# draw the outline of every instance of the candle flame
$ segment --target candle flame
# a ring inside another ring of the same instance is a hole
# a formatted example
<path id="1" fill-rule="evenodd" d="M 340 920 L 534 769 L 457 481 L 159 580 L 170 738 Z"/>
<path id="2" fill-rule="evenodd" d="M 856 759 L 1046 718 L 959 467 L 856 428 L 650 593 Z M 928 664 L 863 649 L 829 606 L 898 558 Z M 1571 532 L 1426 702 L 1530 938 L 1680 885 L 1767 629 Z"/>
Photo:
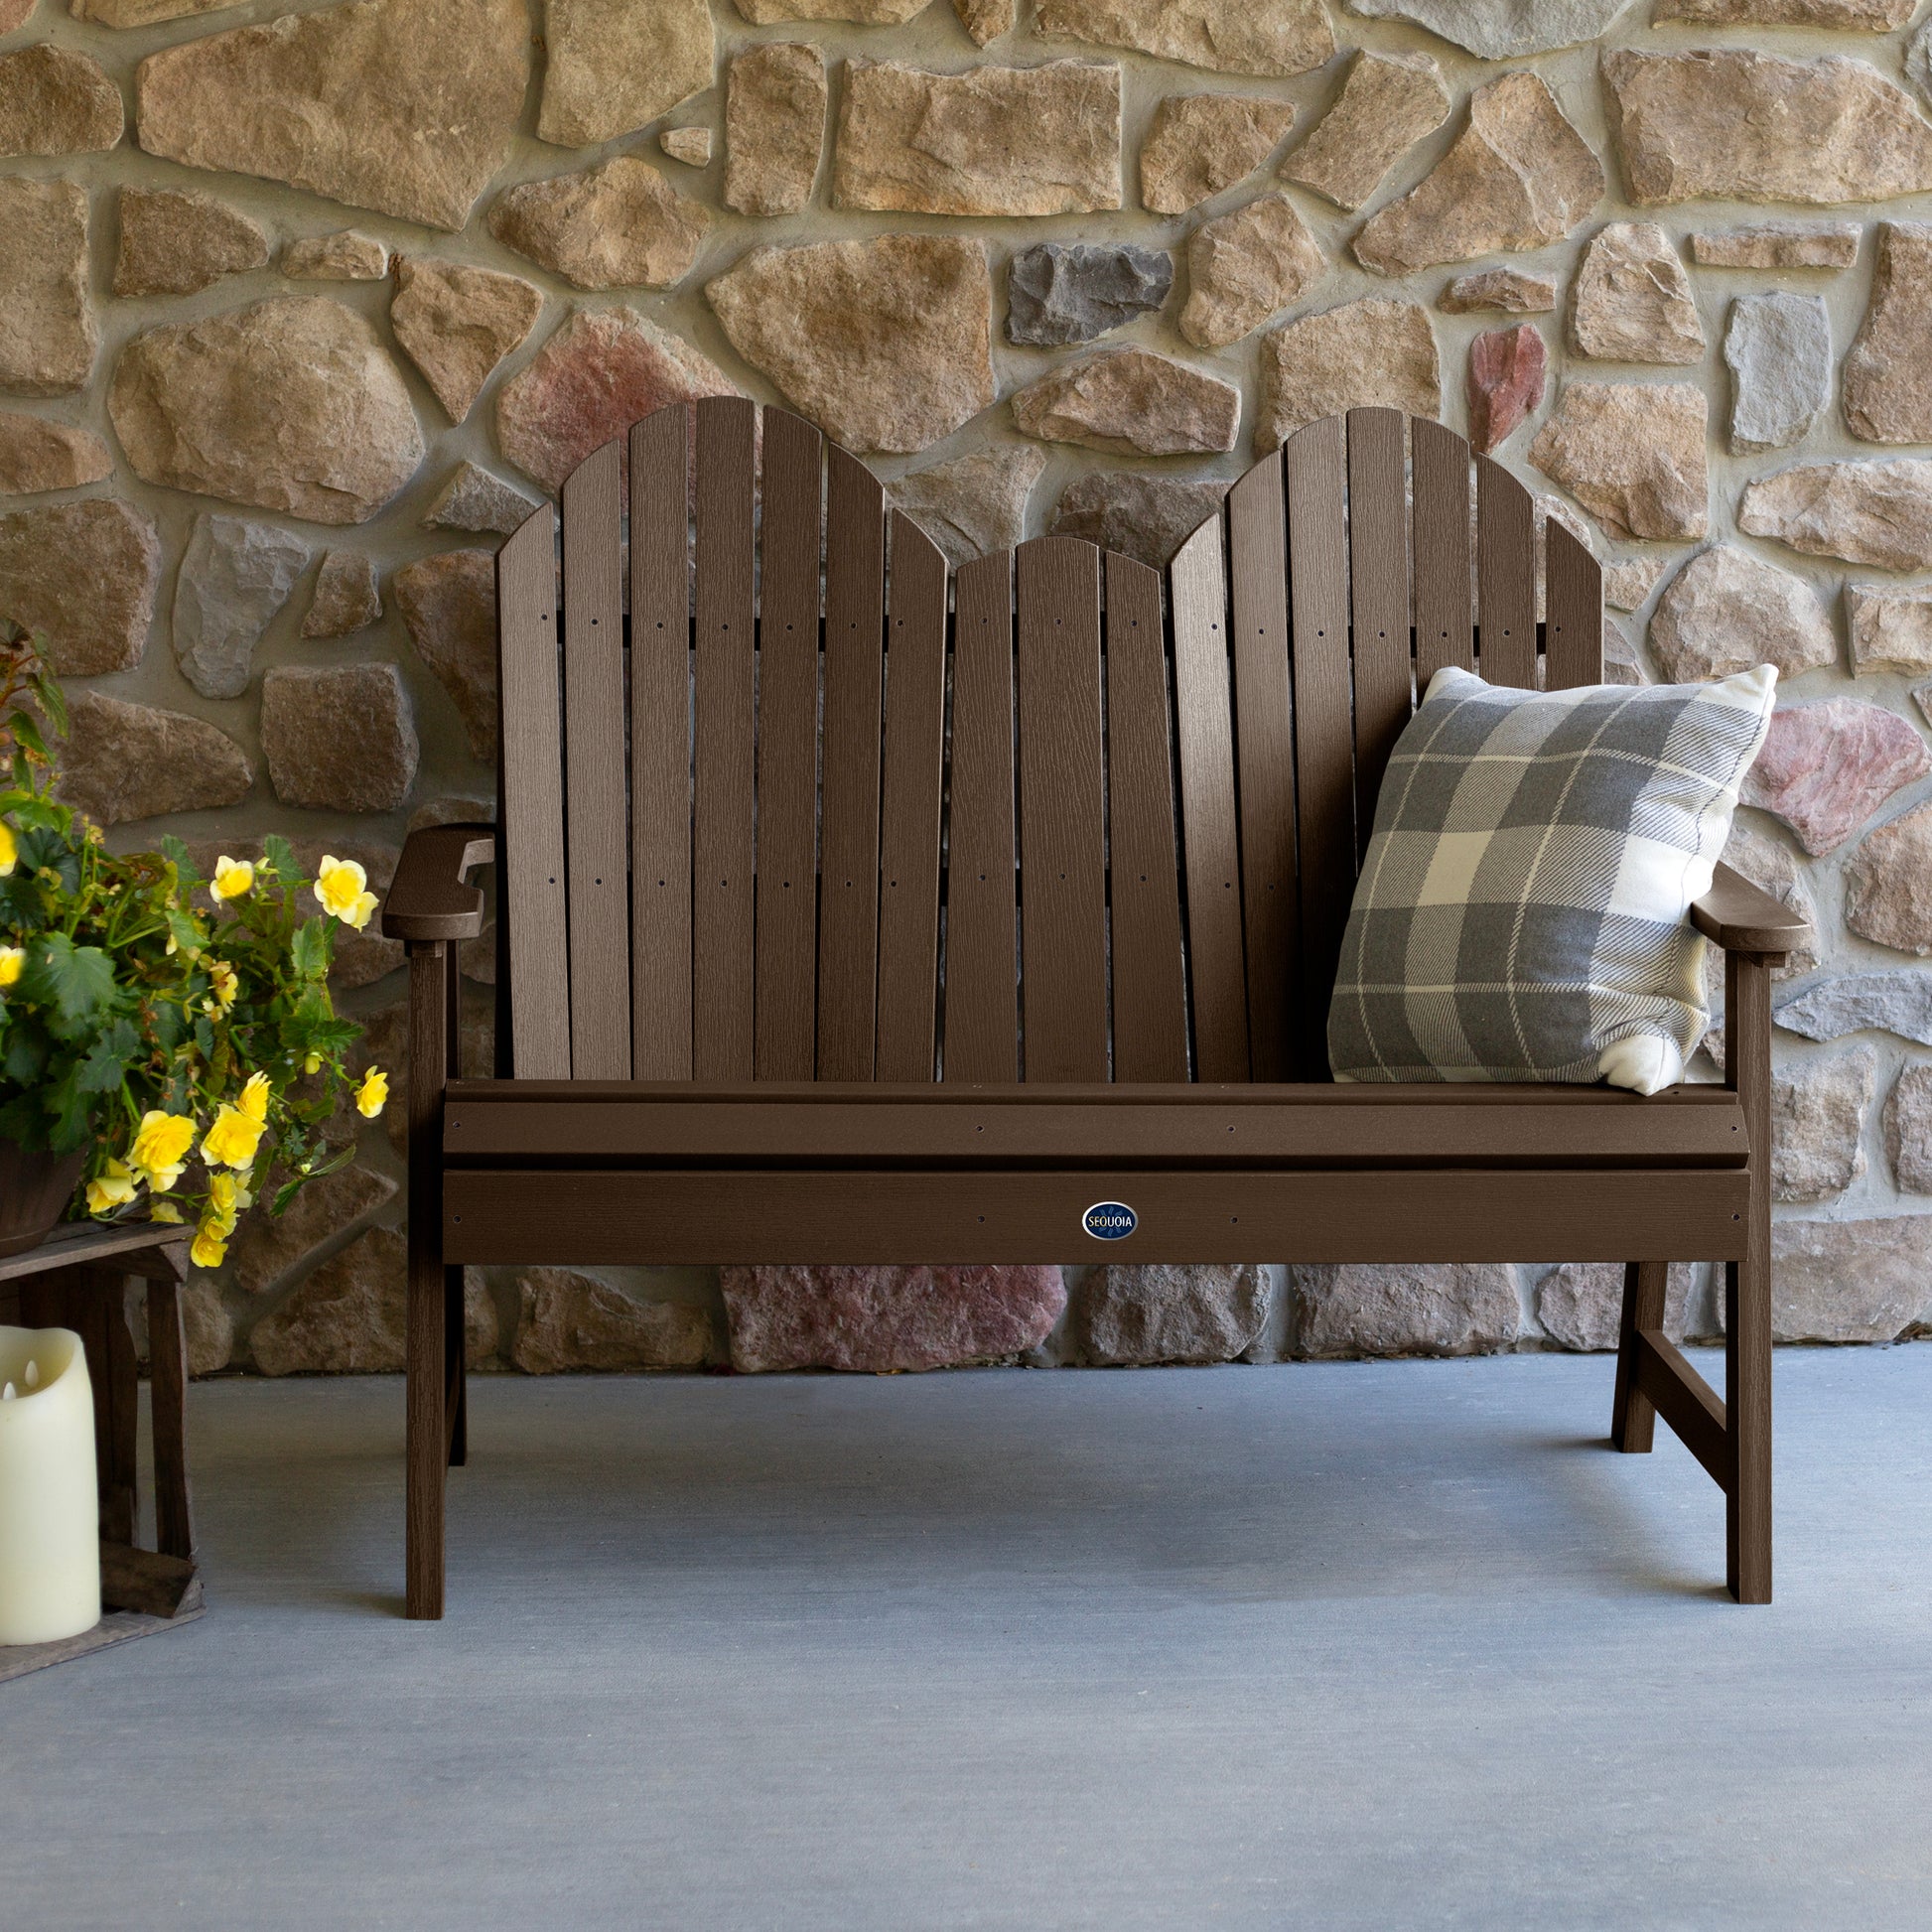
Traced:
<path id="1" fill-rule="evenodd" d="M 40 1377 L 37 1361 L 30 1359 L 25 1367 L 24 1380 L 27 1389 L 31 1391 L 38 1386 Z"/>
<path id="2" fill-rule="evenodd" d="M 10 1401 L 16 1399 L 16 1391 L 13 1383 L 8 1380 L 0 1390 L 0 1400 Z"/>

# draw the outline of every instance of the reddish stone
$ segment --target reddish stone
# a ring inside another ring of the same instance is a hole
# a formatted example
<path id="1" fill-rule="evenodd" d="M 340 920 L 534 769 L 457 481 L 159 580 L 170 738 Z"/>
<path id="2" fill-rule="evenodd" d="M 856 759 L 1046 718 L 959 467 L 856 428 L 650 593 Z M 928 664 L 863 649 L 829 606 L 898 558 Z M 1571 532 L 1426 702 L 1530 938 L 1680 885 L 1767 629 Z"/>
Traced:
<path id="1" fill-rule="evenodd" d="M 1478 452 L 1492 452 L 1541 404 L 1545 393 L 1547 349 L 1539 330 L 1527 323 L 1481 333 L 1470 344 L 1467 386 L 1471 440 Z"/>
<path id="2" fill-rule="evenodd" d="M 1067 1299 L 1059 1269 L 1052 1266 L 978 1267 L 887 1266 L 870 1267 L 731 1266 L 721 1270 L 733 1365 L 746 1372 L 818 1367 L 874 1372 L 916 1370 L 1015 1356 L 1041 1343 L 1061 1316 Z"/>
<path id="3" fill-rule="evenodd" d="M 1920 736 L 1903 718 L 1880 706 L 1842 698 L 1775 712 L 1765 744 L 1743 784 L 1742 802 L 1766 809 L 1785 821 L 1812 856 L 1826 854 L 1844 843 L 1893 793 L 1932 771 L 1932 758 Z"/>

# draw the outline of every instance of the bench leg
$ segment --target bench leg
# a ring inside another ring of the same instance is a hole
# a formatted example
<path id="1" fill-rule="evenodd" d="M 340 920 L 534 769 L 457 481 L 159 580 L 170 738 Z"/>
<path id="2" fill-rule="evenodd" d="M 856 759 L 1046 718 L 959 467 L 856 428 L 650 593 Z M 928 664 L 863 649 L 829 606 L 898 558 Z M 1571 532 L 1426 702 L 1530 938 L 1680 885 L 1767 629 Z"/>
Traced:
<path id="1" fill-rule="evenodd" d="M 463 1267 L 445 1268 L 445 1370 L 449 1409 L 446 1421 L 449 1442 L 447 1466 L 458 1467 L 467 1464 L 467 1372 Z"/>
<path id="2" fill-rule="evenodd" d="M 1648 1452 L 1653 1449 L 1655 1407 L 1639 1387 L 1637 1334 L 1642 1330 L 1663 1328 L 1669 1264 L 1651 1262 L 1626 1264 L 1611 1429 L 1611 1444 L 1622 1452 Z"/>
<path id="3" fill-rule="evenodd" d="M 419 1621 L 441 1618 L 444 1608 L 446 1471 L 450 1457 L 449 1277 L 441 1253 L 442 1186 L 441 1146 L 444 1090 L 449 1068 L 450 1001 L 455 991 L 452 951 L 439 943 L 410 946 L 409 1187 L 406 1352 L 406 1615 Z M 460 1349 L 462 1331 L 460 1313 L 455 1328 Z"/>
<path id="4" fill-rule="evenodd" d="M 1750 1147 L 1750 1196 L 1743 1259 L 1725 1267 L 1726 1405 L 1732 1469 L 1727 1491 L 1727 1584 L 1739 1603 L 1767 1603 L 1771 1601 L 1772 1353 L 1770 1174 L 1771 966 L 1762 959 L 1730 952 L 1726 957 L 1726 1074 L 1742 1101 Z"/>

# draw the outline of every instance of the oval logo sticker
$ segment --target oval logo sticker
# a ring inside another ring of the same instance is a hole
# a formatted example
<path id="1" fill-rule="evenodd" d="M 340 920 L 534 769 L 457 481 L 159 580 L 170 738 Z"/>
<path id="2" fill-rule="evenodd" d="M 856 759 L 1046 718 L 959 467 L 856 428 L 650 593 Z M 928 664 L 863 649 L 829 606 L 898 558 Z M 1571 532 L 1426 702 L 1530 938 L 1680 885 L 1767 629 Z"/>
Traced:
<path id="1" fill-rule="evenodd" d="M 1100 1201 L 1088 1207 L 1082 1217 L 1082 1225 L 1087 1233 L 1097 1239 L 1111 1241 L 1125 1238 L 1134 1232 L 1138 1224 L 1138 1216 L 1132 1207 L 1116 1201 Z"/>

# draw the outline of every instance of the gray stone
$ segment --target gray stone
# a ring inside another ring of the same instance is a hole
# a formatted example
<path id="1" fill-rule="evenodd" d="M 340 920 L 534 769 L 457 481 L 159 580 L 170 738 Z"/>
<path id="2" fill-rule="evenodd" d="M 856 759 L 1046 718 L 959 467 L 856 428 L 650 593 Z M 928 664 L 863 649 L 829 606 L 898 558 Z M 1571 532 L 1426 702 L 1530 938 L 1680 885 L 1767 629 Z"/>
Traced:
<path id="1" fill-rule="evenodd" d="M 234 1349 L 235 1333 L 233 1317 L 223 1303 L 217 1283 L 194 1273 L 179 1293 L 189 1376 L 199 1378 L 217 1374 L 231 1363 Z"/>
<path id="2" fill-rule="evenodd" d="M 1256 448 L 1261 453 L 1278 446 L 1303 425 L 1356 406 L 1383 405 L 1430 417 L 1441 417 L 1441 367 L 1429 313 L 1416 302 L 1391 298 L 1365 298 L 1289 322 L 1262 339 L 1262 401 L 1256 427 Z"/>
<path id="3" fill-rule="evenodd" d="M 1204 520 L 1217 513 L 1229 485 L 1222 481 L 1173 479 L 1132 471 L 1097 471 L 1075 478 L 1060 494 L 1050 534 L 1081 538 L 1157 569 L 1165 569 L 1181 544 Z"/>
<path id="4" fill-rule="evenodd" d="M 1602 569 L 1602 585 L 1604 602 L 1609 608 L 1628 612 L 1637 610 L 1647 601 L 1673 560 L 1669 555 L 1642 555 L 1606 563 Z"/>
<path id="5" fill-rule="evenodd" d="M 126 186 L 118 194 L 119 230 L 112 293 L 122 296 L 194 293 L 228 274 L 264 267 L 269 259 L 268 243 L 259 225 L 236 209 L 201 191 L 150 189 Z"/>
<path id="6" fill-rule="evenodd" d="M 1667 364 L 1700 362 L 1707 345 L 1687 276 L 1673 243 L 1656 223 L 1623 221 L 1607 224 L 1588 244 L 1573 285 L 1569 340 L 1576 353 L 1596 359 Z"/>
<path id="7" fill-rule="evenodd" d="M 1923 97 L 1932 103 L 1932 18 L 1928 18 L 1908 40 L 1904 56 L 1903 68 L 1905 74 Z"/>
<path id="8" fill-rule="evenodd" d="M 136 72 L 138 138 L 149 153 L 190 166 L 266 177 L 345 203 L 452 230 L 462 227 L 483 187 L 507 159 L 523 104 L 530 63 L 530 21 L 522 0 L 355 0 L 189 40 L 148 56 Z"/>
<path id="9" fill-rule="evenodd" d="M 1705 537 L 1708 531 L 1707 400 L 1702 390 L 1688 383 L 1649 384 L 1571 381 L 1528 451 L 1530 463 L 1561 485 L 1614 537 L 1677 540 Z"/>
<path id="10" fill-rule="evenodd" d="M 505 481 L 466 460 L 452 473 L 422 520 L 427 528 L 448 528 L 512 535 L 540 504 Z"/>
<path id="11" fill-rule="evenodd" d="M 1928 724 L 1932 724 L 1932 681 L 1914 688 L 1912 695 L 1919 709 L 1927 720 Z"/>
<path id="12" fill-rule="evenodd" d="M 496 612 L 494 557 L 488 550 L 443 552 L 406 565 L 394 574 L 391 589 L 413 646 L 448 692 L 463 721 L 473 755 L 481 761 L 494 760 L 497 740 Z"/>
<path id="13" fill-rule="evenodd" d="M 1742 800 L 1774 813 L 1792 827 L 1806 851 L 1817 857 L 1840 847 L 1895 792 L 1932 772 L 1932 754 L 1909 724 L 1889 709 L 1845 698 L 1777 709 L 1763 745 L 1744 781 Z"/>
<path id="14" fill-rule="evenodd" d="M 1851 266 L 1855 260 L 1862 230 L 1857 222 L 1831 222 L 1802 225 L 1759 224 L 1738 229 L 1693 233 L 1690 237 L 1692 256 L 1697 265 L 1756 269 L 1819 269 L 1835 271 Z"/>
<path id="15" fill-rule="evenodd" d="M 1061 346 L 1085 343 L 1161 307 L 1172 289 L 1173 260 L 1167 251 L 1124 244 L 1040 243 L 1014 256 L 1009 272 L 1007 336 L 1015 344 L 1039 346 Z"/>
<path id="16" fill-rule="evenodd" d="M 1299 1352 L 1315 1357 L 1412 1355 L 1445 1356 L 1488 1352 L 1512 1345 L 1518 1336 L 1522 1320 L 1512 1271 L 1498 1264 L 1438 1264 L 1295 1266 L 1290 1272 L 1300 1307 Z"/>
<path id="17" fill-rule="evenodd" d="M 1846 421 L 1855 436 L 1877 443 L 1925 443 L 1932 437 L 1932 297 L 1928 296 L 1928 278 L 1932 278 L 1932 224 L 1885 221 L 1879 224 L 1870 297 L 1863 325 L 1847 356 L 1843 373 L 1843 404 Z"/>
<path id="18" fill-rule="evenodd" d="M 292 807 L 347 813 L 393 811 L 405 801 L 416 774 L 420 750 L 406 690 L 394 664 L 374 662 L 333 667 L 284 667 L 268 671 L 262 684 L 261 747 L 278 800 Z"/>
<path id="19" fill-rule="evenodd" d="M 1916 9 L 1917 0 L 1660 0 L 1653 19 L 1731 25 L 1755 24 L 1797 26 L 1884 33 L 1902 27 Z"/>
<path id="20" fill-rule="evenodd" d="M 177 582 L 172 619 L 173 644 L 185 678 L 206 698 L 239 697 L 251 683 L 253 651 L 266 627 L 287 601 L 310 556 L 308 545 L 286 531 L 249 519 L 207 513 L 199 517 L 183 558 Z"/>
<path id="21" fill-rule="evenodd" d="M 1595 40 L 1629 5 L 1631 0 L 1346 0 L 1350 12 L 1374 18 L 1393 18 L 1411 21 L 1486 60 L 1508 59 Z"/>
<path id="22" fill-rule="evenodd" d="M 1467 123 L 1452 145 L 1418 186 L 1371 217 L 1354 238 L 1353 251 L 1363 266 L 1383 275 L 1406 275 L 1429 265 L 1461 261 L 1494 252 L 1537 248 L 1565 237 L 1587 216 L 1605 191 L 1601 163 L 1562 111 L 1543 79 L 1532 71 L 1514 71 L 1477 87 L 1470 96 Z"/>
<path id="23" fill-rule="evenodd" d="M 713 149 L 713 132 L 708 126 L 689 125 L 661 130 L 658 139 L 660 151 L 669 158 L 687 166 L 703 167 L 711 161 Z"/>
<path id="24" fill-rule="evenodd" d="M 1854 932 L 1876 943 L 1923 956 L 1932 952 L 1932 804 L 1922 804 L 1868 833 L 1846 868 L 1846 922 Z M 1932 770 L 1932 757 L 1918 765 L 1917 776 Z"/>
<path id="25" fill-rule="evenodd" d="M 1819 1202 L 1841 1196 L 1866 1170 L 1861 1135 L 1875 1093 L 1876 1054 L 1869 1046 L 1861 1046 L 1842 1053 L 1809 1057 L 1775 1071 L 1771 1082 L 1772 1197 L 1781 1202 Z"/>
<path id="26" fill-rule="evenodd" d="M 1436 304 L 1446 314 L 1488 312 L 1523 314 L 1547 313 L 1555 309 L 1557 290 L 1554 278 L 1509 268 L 1499 268 L 1473 272 L 1450 280 Z"/>
<path id="27" fill-rule="evenodd" d="M 1610 1351 L 1618 1346 L 1625 1274 L 1623 1263 L 1564 1263 L 1544 1276 L 1537 1289 L 1536 1317 L 1549 1336 L 1564 1348 L 1581 1351 Z M 1674 1262 L 1668 1268 L 1663 1331 L 1674 1341 L 1683 1341 L 1693 1315 L 1691 1304 L 1702 1283 L 1703 1269 L 1698 1266 Z"/>
<path id="28" fill-rule="evenodd" d="M 1932 1064 L 1921 1062 L 1907 1065 L 1901 1070 L 1884 1109 L 1883 1128 L 1887 1156 L 1895 1182 L 1901 1190 L 1932 1195 Z"/>
<path id="29" fill-rule="evenodd" d="M 108 150 L 120 141 L 125 122 L 121 91 L 92 57 L 43 41 L 0 55 L 0 156 L 51 156 Z"/>
<path id="30" fill-rule="evenodd" d="M 264 1208 L 246 1214 L 238 1225 L 228 1253 L 228 1281 L 244 1292 L 256 1296 L 271 1289 L 282 1277 L 391 1199 L 397 1192 L 396 1182 L 363 1167 L 352 1165 L 304 1183 L 281 1216 L 270 1215 Z"/>
<path id="31" fill-rule="evenodd" d="M 1401 155 L 1448 119 L 1450 104 L 1435 62 L 1423 54 L 1389 55 L 1358 49 L 1339 94 L 1314 130 L 1291 153 L 1280 172 L 1284 178 L 1310 188 L 1349 211 L 1363 206 Z"/>
<path id="32" fill-rule="evenodd" d="M 146 514 L 114 496 L 96 497 L 25 508 L 0 516 L 0 609 L 24 628 L 46 634 L 51 669 L 62 678 L 93 677 L 134 668 L 142 660 L 160 577 L 161 548 L 155 526 Z"/>
<path id="33" fill-rule="evenodd" d="M 1017 391 L 1010 398 L 1016 423 L 1025 435 L 1129 455 L 1163 456 L 1224 452 L 1234 447 L 1242 400 L 1238 388 L 1195 367 L 1144 348 L 1130 347 L 1099 352 L 1057 367 Z"/>
<path id="34" fill-rule="evenodd" d="M 697 1369 L 710 1364 L 719 1354 L 710 1311 L 687 1304 L 640 1301 L 605 1282 L 570 1270 L 539 1267 L 520 1274 L 517 1282 L 519 1318 L 510 1358 L 516 1368 L 530 1375 L 577 1371 L 618 1372 L 657 1369 Z"/>
<path id="35" fill-rule="evenodd" d="M 1604 683 L 1632 687 L 1640 686 L 1651 681 L 1642 663 L 1637 647 L 1627 631 L 1613 620 L 1606 618 L 1603 624 L 1602 640 L 1603 678 Z"/>
<path id="36" fill-rule="evenodd" d="M 59 794 L 104 827 L 137 819 L 229 806 L 246 796 L 253 783 L 253 771 L 243 750 L 214 726 L 193 717 L 120 701 L 92 689 L 69 697 L 70 732 L 61 758 Z"/>
<path id="37" fill-rule="evenodd" d="M 1043 215 L 1117 208 L 1123 204 L 1120 159 L 1121 71 L 1118 65 L 1066 60 L 1034 67 L 977 66 L 960 74 L 937 73 L 895 62 L 854 61 L 847 61 L 834 155 L 833 200 L 838 207 L 955 215 Z"/>
<path id="38" fill-rule="evenodd" d="M 1748 483 L 1739 502 L 1738 525 L 1746 533 L 1774 538 L 1801 552 L 1901 571 L 1932 567 L 1932 460 L 1899 458 L 1879 462 L 1848 461 L 1796 465 Z"/>
<path id="39" fill-rule="evenodd" d="M 1835 661 L 1838 648 L 1829 617 L 1815 590 L 1804 580 L 1734 545 L 1719 544 L 1697 554 L 1677 574 L 1659 602 L 1650 623 L 1650 641 L 1668 681 L 1688 682 L 1722 678 L 1769 661 L 1786 680 Z"/>
<path id="40" fill-rule="evenodd" d="M 1012 548 L 1025 539 L 1027 500 L 1047 464 L 1043 452 L 1024 446 L 1003 446 L 971 453 L 904 476 L 889 486 L 892 503 L 914 519 L 956 568 L 973 558 Z"/>
<path id="41" fill-rule="evenodd" d="M 293 279 L 374 281 L 383 279 L 389 271 L 388 247 L 375 237 L 353 230 L 343 230 L 328 235 L 298 238 L 285 246 L 279 266 L 283 276 Z"/>
<path id="42" fill-rule="evenodd" d="M 897 234 L 752 250 L 705 291 L 733 347 L 773 382 L 787 401 L 853 454 L 915 453 L 944 438 L 995 399 L 991 358 L 991 288 L 984 243 L 961 235 Z"/>
<path id="43" fill-rule="evenodd" d="M 582 289 L 599 290 L 621 286 L 672 287 L 691 271 L 711 229 L 712 217 L 703 204 L 679 192 L 658 167 L 626 153 L 583 171 L 520 184 L 504 191 L 490 207 L 487 225 L 495 239 Z"/>
<path id="44" fill-rule="evenodd" d="M 1040 34 L 1135 49 L 1159 58 L 1215 70 L 1287 76 L 1309 71 L 1323 65 L 1335 52 L 1334 36 L 1319 0 L 1041 0 L 1034 23 Z"/>
<path id="45" fill-rule="evenodd" d="M 223 315 L 152 329 L 134 338 L 119 353 L 108 395 L 108 411 L 132 469 L 146 481 L 336 524 L 367 521 L 403 486 L 422 461 L 426 447 L 399 370 L 365 319 L 334 299 L 283 295 Z"/>
<path id="46" fill-rule="evenodd" d="M 382 610 L 373 561 L 363 552 L 332 549 L 325 553 L 301 633 L 305 638 L 332 637 L 349 634 L 379 620 Z"/>
<path id="47" fill-rule="evenodd" d="M 1601 57 L 1609 110 L 1631 199 L 1641 207 L 1707 199 L 1822 205 L 1879 200 L 1932 189 L 1932 129 L 1900 87 L 1867 64 L 1835 55 L 1809 61 L 1782 60 L 1744 47 L 1665 53 L 1612 49 Z"/>
<path id="48" fill-rule="evenodd" d="M 1932 1314 L 1932 1215 L 1910 1215 L 1849 1221 L 1779 1221 L 1772 1228 L 1772 1326 L 1776 1341 L 1891 1341 L 1922 1325 Z"/>
<path id="49" fill-rule="evenodd" d="M 1809 941 L 1791 949 L 1784 966 L 1773 969 L 1773 979 L 1800 979 L 1817 969 L 1819 926 L 1816 906 L 1798 859 L 1781 839 L 1754 824 L 1747 811 L 1734 815 L 1722 861 L 1779 900 L 1813 927 Z M 1715 983 L 1710 1005 L 1715 1012 L 1724 1009 L 1724 956 L 1720 948 L 1707 948 L 1707 974 Z"/>
<path id="50" fill-rule="evenodd" d="M 1880 667 L 1912 672 L 1932 671 L 1932 586 L 1848 583 L 1844 589 L 1854 675 Z"/>
<path id="51" fill-rule="evenodd" d="M 1829 320 L 1822 298 L 1785 291 L 1740 296 L 1732 302 L 1723 350 L 1731 380 L 1729 447 L 1733 454 L 1749 454 L 1791 446 L 1810 432 L 1829 401 L 1832 367 Z"/>
<path id="52" fill-rule="evenodd" d="M 1297 112 L 1293 103 L 1268 97 L 1218 92 L 1168 96 L 1157 103 L 1140 155 L 1140 191 L 1143 207 L 1160 213 L 1181 213 L 1218 194 L 1255 171 L 1292 126 Z"/>
<path id="53" fill-rule="evenodd" d="M 26 412 L 0 410 L 0 494 L 27 494 L 71 488 L 105 479 L 113 473 L 113 458 L 104 441 L 90 431 Z"/>
<path id="54" fill-rule="evenodd" d="M 543 28 L 547 60 L 537 134 L 542 140 L 566 147 L 588 147 L 642 127 L 713 83 L 715 33 L 708 0 L 655 0 L 641 7 L 632 0 L 545 0 Z"/>
<path id="55" fill-rule="evenodd" d="M 1242 339 L 1284 309 L 1308 295 L 1324 278 L 1329 265 L 1306 222 L 1287 196 L 1273 193 L 1202 225 L 1188 240 L 1189 295 L 1178 322 L 1186 341 L 1201 347 L 1225 346 Z"/>
<path id="56" fill-rule="evenodd" d="M 50 396 L 76 390 L 88 380 L 99 335 L 88 293 L 88 205 L 85 193 L 71 182 L 0 176 L 0 310 L 8 324 L 0 334 L 0 390 Z"/>
<path id="57" fill-rule="evenodd" d="M 1272 1297 L 1270 1279 L 1261 1267 L 1213 1265 L 1107 1266 L 1094 1267 L 1070 1298 L 1066 1335 L 1080 1358 L 1095 1365 L 1225 1362 L 1235 1359 L 1255 1341 L 1267 1320 Z"/>
<path id="58" fill-rule="evenodd" d="M 818 170 L 824 141 L 828 88 L 824 56 L 817 46 L 769 42 L 733 55 L 728 71 L 726 115 L 726 162 L 723 198 L 726 206 L 747 214 L 767 215 L 800 211 L 808 203 Z"/>
<path id="59" fill-rule="evenodd" d="M 1885 1030 L 1920 1044 L 1932 1046 L 1932 973 L 1902 967 L 1888 971 L 1843 975 L 1825 981 L 1776 1005 L 1773 1016 L 1777 1027 L 1822 1042 L 1866 1030 Z"/>
<path id="60" fill-rule="evenodd" d="M 464 422 L 485 382 L 508 354 L 527 338 L 543 306 L 542 292 L 522 278 L 495 271 L 400 255 L 395 264 L 396 293 L 390 307 L 390 323 L 399 345 L 415 363 L 453 422 Z"/>

